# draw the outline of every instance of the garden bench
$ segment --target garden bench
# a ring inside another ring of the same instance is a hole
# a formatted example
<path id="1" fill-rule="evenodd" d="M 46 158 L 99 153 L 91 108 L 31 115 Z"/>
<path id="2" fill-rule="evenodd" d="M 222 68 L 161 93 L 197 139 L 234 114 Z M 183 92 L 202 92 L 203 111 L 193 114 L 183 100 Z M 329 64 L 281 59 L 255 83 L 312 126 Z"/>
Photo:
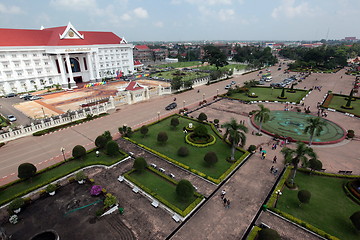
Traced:
<path id="1" fill-rule="evenodd" d="M 161 168 L 159 168 L 159 171 L 163 173 L 165 172 L 165 169 Z"/>
<path id="2" fill-rule="evenodd" d="M 320 169 L 322 170 L 318 170 L 321 172 L 325 172 L 326 169 Z"/>
<path id="3" fill-rule="evenodd" d="M 155 169 L 157 168 L 157 165 L 153 163 L 152 163 L 149 165 Z"/>
<path id="4" fill-rule="evenodd" d="M 175 215 L 174 214 L 172 218 L 177 222 L 181 221 L 180 220 L 179 216 L 176 214 Z"/>
<path id="5" fill-rule="evenodd" d="M 136 155 L 132 152 L 129 152 L 129 155 L 134 158 L 136 157 L 133 155 Z"/>
<path id="6" fill-rule="evenodd" d="M 352 174 L 352 171 L 346 171 L 345 174 Z"/>
<path id="7" fill-rule="evenodd" d="M 139 192 L 139 188 L 137 187 L 135 187 L 131 190 L 135 193 L 138 193 Z"/>
<path id="8" fill-rule="evenodd" d="M 150 204 L 156 208 L 159 206 L 159 202 L 158 201 L 154 201 Z"/>
<path id="9" fill-rule="evenodd" d="M 171 173 L 170 176 L 171 178 L 175 178 L 175 175 Z"/>
<path id="10" fill-rule="evenodd" d="M 123 176 L 119 176 L 118 179 L 119 182 L 123 182 L 124 178 Z"/>
<path id="11" fill-rule="evenodd" d="M 345 171 L 341 170 L 337 172 L 340 174 L 345 174 L 347 172 Z"/>

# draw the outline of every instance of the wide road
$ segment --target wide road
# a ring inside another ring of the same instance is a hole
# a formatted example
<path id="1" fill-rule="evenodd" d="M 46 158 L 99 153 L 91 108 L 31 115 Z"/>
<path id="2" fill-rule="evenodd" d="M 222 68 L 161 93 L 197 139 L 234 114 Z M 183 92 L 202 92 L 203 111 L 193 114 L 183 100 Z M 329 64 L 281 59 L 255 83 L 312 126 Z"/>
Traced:
<path id="1" fill-rule="evenodd" d="M 163 117 L 176 112 L 185 105 L 186 107 L 193 108 L 204 98 L 211 101 L 218 91 L 221 94 L 227 91 L 223 88 L 233 80 L 240 84 L 247 80 L 256 79 L 257 72 L 251 74 L 235 76 L 231 79 L 223 81 L 207 86 L 208 85 L 201 86 L 189 91 L 180 94 L 163 96 L 138 103 L 119 107 L 108 116 L 98 119 L 53 133 L 39 137 L 29 136 L 9 142 L 4 146 L 0 148 L 0 159 L 1 163 L 0 174 L 0 186 L 17 179 L 17 168 L 21 163 L 28 162 L 35 164 L 38 170 L 57 163 L 63 159 L 60 149 L 64 146 L 66 157 L 70 157 L 72 148 L 76 145 L 83 145 L 88 149 L 94 147 L 94 139 L 108 129 L 113 135 L 118 134 L 118 127 L 126 124 L 131 127 L 136 128 L 144 124 L 157 120 L 158 116 Z M 178 107 L 172 111 L 166 111 L 165 107 L 172 102 L 175 96 Z M 276 71 L 277 66 L 270 68 Z"/>

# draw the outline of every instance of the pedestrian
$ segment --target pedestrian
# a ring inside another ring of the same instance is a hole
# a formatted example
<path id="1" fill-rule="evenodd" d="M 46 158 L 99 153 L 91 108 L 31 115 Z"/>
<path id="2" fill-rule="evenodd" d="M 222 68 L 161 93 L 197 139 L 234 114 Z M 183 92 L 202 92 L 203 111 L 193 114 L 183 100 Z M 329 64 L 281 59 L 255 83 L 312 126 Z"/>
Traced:
<path id="1" fill-rule="evenodd" d="M 224 196 L 223 201 L 224 207 L 225 207 L 227 203 L 227 200 Z"/>
<path id="2" fill-rule="evenodd" d="M 276 163 L 277 161 L 277 156 L 274 156 L 273 161 L 273 163 Z"/>
<path id="3" fill-rule="evenodd" d="M 272 144 L 272 150 L 276 149 L 275 148 L 275 144 Z"/>
<path id="4" fill-rule="evenodd" d="M 273 172 L 274 176 L 276 176 L 278 171 L 278 168 L 275 168 Z"/>
<path id="5" fill-rule="evenodd" d="M 266 153 L 263 154 L 263 159 L 267 158 L 266 157 Z"/>
<path id="6" fill-rule="evenodd" d="M 274 169 L 274 167 L 273 165 L 270 169 L 270 173 L 272 173 Z"/>
<path id="7" fill-rule="evenodd" d="M 261 154 L 263 149 L 261 145 L 259 149 L 260 151 Z"/>
<path id="8" fill-rule="evenodd" d="M 201 92 L 199 91 L 201 90 L 197 90 L 197 93 Z"/>
<path id="9" fill-rule="evenodd" d="M 228 208 L 230 208 L 230 200 L 228 198 L 226 206 Z"/>
<path id="10" fill-rule="evenodd" d="M 224 190 L 222 190 L 221 195 L 221 199 L 223 199 L 225 197 L 226 191 Z"/>
<path id="11" fill-rule="evenodd" d="M 264 154 L 266 153 L 262 152 L 261 153 L 261 159 L 264 159 Z"/>

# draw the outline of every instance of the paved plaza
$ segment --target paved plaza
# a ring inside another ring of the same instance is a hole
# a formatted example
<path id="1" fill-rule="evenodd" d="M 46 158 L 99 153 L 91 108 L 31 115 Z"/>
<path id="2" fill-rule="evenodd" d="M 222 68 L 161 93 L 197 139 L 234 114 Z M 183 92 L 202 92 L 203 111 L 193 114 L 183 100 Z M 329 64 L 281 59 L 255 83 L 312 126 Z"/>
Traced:
<path id="1" fill-rule="evenodd" d="M 128 209 L 128 215 L 124 215 L 124 222 L 129 226 L 135 226 L 139 218 L 145 218 L 138 229 L 133 229 L 139 239 L 147 235 L 151 239 L 163 239 L 170 235 L 172 239 L 238 239 L 242 237 L 278 178 L 269 171 L 272 165 L 281 171 L 283 167 L 283 158 L 280 153 L 281 147 L 271 151 L 272 138 L 266 135 L 258 136 L 252 134 L 256 129 L 252 126 L 248 116 L 249 112 L 258 108 L 257 104 L 242 104 L 237 101 L 223 99 L 190 114 L 195 118 L 202 112 L 206 113 L 209 120 L 219 119 L 221 124 L 234 118 L 238 121 L 244 121 L 249 130 L 245 148 L 252 144 L 258 146 L 262 146 L 268 153 L 266 159 L 262 160 L 258 152 L 253 155 L 227 180 L 219 186 L 210 183 L 157 157 L 151 156 L 121 139 L 118 140 L 120 147 L 132 152 L 137 156 L 145 156 L 155 163 L 173 172 L 179 179 L 184 178 L 192 182 L 207 199 L 201 207 L 189 220 L 182 224 L 174 222 L 169 214 L 160 209 L 152 208 L 149 201 L 143 197 L 132 192 L 130 188 L 116 180 L 117 176 L 130 168 L 131 164 L 127 163 L 109 171 L 94 169 L 92 173 L 94 178 L 102 184 L 108 186 L 109 191 L 114 192 Z M 85 145 L 87 149 L 94 147 L 94 139 L 106 130 L 110 130 L 114 137 L 118 138 L 117 128 L 124 124 L 136 128 L 178 111 L 165 111 L 164 107 L 171 102 L 174 96 L 162 96 L 151 100 L 131 105 L 120 106 L 108 116 L 40 137 L 26 137 L 8 143 L 0 150 L 0 157 L 2 164 L 0 171 L 0 184 L 5 184 L 16 179 L 16 169 L 21 162 L 31 162 L 36 164 L 39 170 L 62 160 L 60 153 L 60 147 L 66 147 L 66 156 L 70 157 L 70 151 L 75 144 Z M 331 145 L 313 146 L 327 172 L 336 173 L 340 170 L 351 170 L 355 174 L 360 175 L 360 156 L 358 152 L 359 140 L 353 139 Z M 302 89 L 317 86 L 322 86 L 321 91 L 313 90 L 305 100 L 304 105 L 310 107 L 312 114 L 316 115 L 316 106 L 318 102 L 322 102 L 326 93 L 330 90 L 336 93 L 346 93 L 350 91 L 354 77 L 345 75 L 345 69 L 333 74 L 312 74 L 297 86 Z M 233 79 L 202 87 L 176 95 L 178 106 L 193 109 L 198 106 L 199 101 L 206 97 L 209 103 L 217 92 L 221 93 L 225 92 L 224 86 L 233 80 L 239 85 L 248 80 L 257 78 L 257 73 L 235 76 Z M 319 239 L 270 213 L 262 213 L 258 222 L 263 222 L 275 229 L 286 239 Z M 351 129 L 355 130 L 355 135 L 360 128 L 360 120 L 337 112 L 328 112 L 327 119 L 336 123 L 346 130 Z M 231 200 L 231 209 L 224 208 L 220 195 L 225 188 L 227 198 Z M 284 104 L 265 103 L 265 107 L 275 110 L 284 110 Z M 44 102 L 49 105 L 54 104 L 49 96 Z M 273 165 L 272 160 L 275 155 L 278 159 L 277 163 Z M 292 148 L 295 143 L 287 146 Z"/>

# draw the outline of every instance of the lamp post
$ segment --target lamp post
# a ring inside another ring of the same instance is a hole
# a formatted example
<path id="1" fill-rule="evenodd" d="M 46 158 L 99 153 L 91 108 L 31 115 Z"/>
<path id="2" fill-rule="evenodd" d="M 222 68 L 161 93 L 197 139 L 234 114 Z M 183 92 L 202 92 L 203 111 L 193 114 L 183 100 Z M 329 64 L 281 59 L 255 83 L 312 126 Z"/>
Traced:
<path id="1" fill-rule="evenodd" d="M 279 196 L 283 195 L 281 194 L 283 193 L 279 190 L 278 190 L 274 193 L 277 195 L 274 207 L 276 208 L 276 207 L 278 200 Z"/>
<path id="2" fill-rule="evenodd" d="M 219 89 L 216 89 L 217 93 L 217 97 L 219 94 Z"/>
<path id="3" fill-rule="evenodd" d="M 44 117 L 45 118 L 46 118 L 45 111 L 44 113 L 44 109 L 45 108 L 41 107 Z"/>
<path id="4" fill-rule="evenodd" d="M 183 103 L 183 107 L 185 110 L 185 106 L 186 102 L 184 99 Z"/>
<path id="5" fill-rule="evenodd" d="M 274 86 L 273 88 L 272 86 L 271 97 L 273 94 Z"/>
<path id="6" fill-rule="evenodd" d="M 158 121 L 160 121 L 160 112 L 157 112 L 158 117 Z"/>
<path id="7" fill-rule="evenodd" d="M 186 129 L 182 132 L 184 132 L 184 141 L 186 144 L 186 138 L 187 130 Z"/>
<path id="8" fill-rule="evenodd" d="M 205 93 L 203 93 L 203 102 L 205 99 Z"/>
<path id="9" fill-rule="evenodd" d="M 60 149 L 62 153 L 64 160 L 65 161 L 66 161 L 65 152 L 65 148 L 64 147 L 60 147 L 62 148 Z"/>

